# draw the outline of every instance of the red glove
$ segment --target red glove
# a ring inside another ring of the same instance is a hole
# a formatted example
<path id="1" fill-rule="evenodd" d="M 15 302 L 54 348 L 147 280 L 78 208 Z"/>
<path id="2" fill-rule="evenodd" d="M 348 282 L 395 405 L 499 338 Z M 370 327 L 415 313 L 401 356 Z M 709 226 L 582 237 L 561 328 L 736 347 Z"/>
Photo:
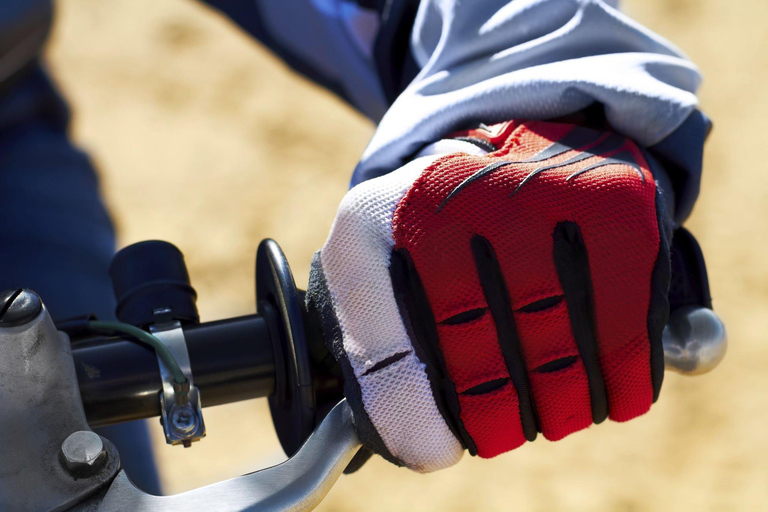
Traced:
<path id="1" fill-rule="evenodd" d="M 404 168 L 354 187 L 343 200 L 327 243 L 315 258 L 308 295 L 309 309 L 322 315 L 326 337 L 345 371 L 345 393 L 353 409 L 358 432 L 366 446 L 394 462 L 427 472 L 456 463 L 464 448 L 483 457 L 492 457 L 536 438 L 537 432 L 554 441 L 607 418 L 623 422 L 646 412 L 658 395 L 665 365 L 660 337 L 668 316 L 670 220 L 644 153 L 632 142 L 616 134 L 564 124 L 514 121 L 461 133 L 431 146 Z"/>

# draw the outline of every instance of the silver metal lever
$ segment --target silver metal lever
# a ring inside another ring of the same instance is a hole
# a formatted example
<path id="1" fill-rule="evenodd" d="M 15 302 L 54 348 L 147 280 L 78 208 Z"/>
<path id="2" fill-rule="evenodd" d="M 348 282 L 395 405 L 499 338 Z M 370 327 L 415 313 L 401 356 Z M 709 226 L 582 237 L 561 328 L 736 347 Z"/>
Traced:
<path id="1" fill-rule="evenodd" d="M 724 357 L 727 349 L 727 338 L 724 324 L 716 314 L 710 309 L 692 306 L 679 309 L 672 314 L 662 336 L 665 361 L 665 369 L 685 375 L 698 375 L 709 372 L 717 366 Z"/>
<path id="2" fill-rule="evenodd" d="M 133 485 L 123 471 L 118 474 L 98 509 L 103 512 L 134 510 L 153 512 L 173 512 L 181 510 L 187 512 L 216 510 L 221 512 L 260 511 L 291 511 L 310 510 L 318 505 L 339 477 L 360 446 L 360 442 L 354 430 L 351 409 L 343 399 L 339 404 L 335 406 L 296 454 L 285 462 L 276 466 L 173 496 L 160 497 L 146 494 Z"/>

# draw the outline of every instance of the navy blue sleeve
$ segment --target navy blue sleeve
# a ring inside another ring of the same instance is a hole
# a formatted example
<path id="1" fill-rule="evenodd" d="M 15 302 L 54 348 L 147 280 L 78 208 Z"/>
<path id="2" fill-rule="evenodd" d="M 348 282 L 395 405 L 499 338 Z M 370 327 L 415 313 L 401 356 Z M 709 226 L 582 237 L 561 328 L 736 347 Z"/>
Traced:
<path id="1" fill-rule="evenodd" d="M 114 305 L 108 273 L 115 242 L 112 225 L 100 197 L 98 180 L 88 157 L 73 145 L 68 136 L 69 111 L 40 64 L 33 61 L 25 71 L 0 93 L 0 289 L 15 287 L 29 287 L 39 292 L 55 320 L 91 312 L 109 319 L 114 313 Z"/>
<path id="2" fill-rule="evenodd" d="M 107 271 L 113 253 L 115 240 L 112 225 L 100 198 L 98 181 L 92 165 L 87 156 L 73 145 L 68 136 L 69 110 L 45 71 L 38 57 L 46 41 L 52 21 L 52 4 L 50 0 L 30 0 L 23 2 L 0 2 L 0 289 L 29 286 L 40 294 L 55 320 L 91 312 L 108 319 L 114 314 L 113 298 Z"/>

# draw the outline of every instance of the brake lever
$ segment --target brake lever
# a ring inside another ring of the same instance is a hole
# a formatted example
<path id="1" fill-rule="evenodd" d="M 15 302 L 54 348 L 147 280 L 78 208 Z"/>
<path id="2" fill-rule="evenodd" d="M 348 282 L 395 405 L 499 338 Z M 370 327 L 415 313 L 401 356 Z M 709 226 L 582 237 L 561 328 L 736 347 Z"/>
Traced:
<path id="1" fill-rule="evenodd" d="M 272 467 L 172 496 L 156 496 L 145 493 L 136 487 L 122 470 L 116 477 L 97 510 L 106 512 L 130 510 L 140 510 L 149 512 L 196 511 L 206 511 L 215 510 L 223 512 L 248 511 L 289 511 L 310 510 L 318 505 L 339 477 L 361 445 L 354 429 L 351 410 L 346 400 L 342 400 L 330 412 L 293 457 L 282 463 Z"/>

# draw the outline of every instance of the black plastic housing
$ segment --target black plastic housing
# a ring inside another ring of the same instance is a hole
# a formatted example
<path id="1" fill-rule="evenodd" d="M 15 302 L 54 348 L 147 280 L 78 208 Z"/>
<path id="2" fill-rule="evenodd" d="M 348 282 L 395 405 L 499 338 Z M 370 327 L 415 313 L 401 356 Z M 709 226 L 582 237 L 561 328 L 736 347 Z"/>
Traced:
<path id="1" fill-rule="evenodd" d="M 155 323 L 176 320 L 183 324 L 195 324 L 200 321 L 196 305 L 197 294 L 192 287 L 182 253 L 174 245 L 164 241 L 145 241 L 128 246 L 116 254 L 110 267 L 110 274 L 117 303 L 116 316 L 120 321 L 143 328 Z"/>

